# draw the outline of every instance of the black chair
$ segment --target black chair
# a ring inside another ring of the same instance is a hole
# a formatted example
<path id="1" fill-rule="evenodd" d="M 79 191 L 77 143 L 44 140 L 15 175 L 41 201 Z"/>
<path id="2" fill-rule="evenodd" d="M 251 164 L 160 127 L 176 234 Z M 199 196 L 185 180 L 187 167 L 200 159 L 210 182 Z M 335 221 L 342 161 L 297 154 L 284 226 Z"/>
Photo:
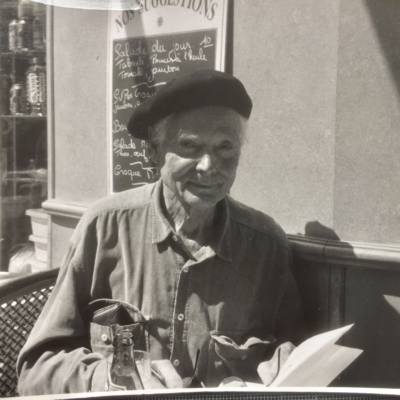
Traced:
<path id="1" fill-rule="evenodd" d="M 0 397 L 9 397 L 18 395 L 17 390 L 16 361 L 18 356 L 30 333 L 39 315 L 51 292 L 56 281 L 59 269 L 52 269 L 46 271 L 11 279 L 0 286 L 0 321 L 1 325 L 0 330 Z"/>

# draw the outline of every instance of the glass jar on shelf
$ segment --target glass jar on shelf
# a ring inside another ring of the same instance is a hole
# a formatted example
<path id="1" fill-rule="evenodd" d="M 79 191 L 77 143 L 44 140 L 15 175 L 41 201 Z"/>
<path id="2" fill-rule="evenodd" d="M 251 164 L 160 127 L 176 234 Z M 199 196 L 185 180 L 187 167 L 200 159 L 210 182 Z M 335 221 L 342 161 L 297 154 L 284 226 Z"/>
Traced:
<path id="1" fill-rule="evenodd" d="M 23 18 L 18 21 L 18 33 L 17 50 L 20 51 L 27 51 L 32 50 L 33 44 L 33 28 L 31 20 L 30 20 Z"/>
<path id="2" fill-rule="evenodd" d="M 46 70 L 43 59 L 39 57 L 34 57 L 32 60 L 32 64 L 30 68 L 26 71 L 26 79 L 27 99 L 30 106 L 30 111 L 31 115 L 41 116 L 46 115 Z"/>
<path id="3" fill-rule="evenodd" d="M 33 16 L 34 18 L 32 23 L 33 25 L 33 48 L 36 50 L 44 50 L 46 45 L 46 21 L 45 6 L 40 3 L 34 2 L 33 7 Z"/>
<path id="4" fill-rule="evenodd" d="M 28 105 L 26 97 L 26 91 L 23 83 L 16 83 L 11 87 L 10 94 L 10 109 L 11 115 L 26 115 L 28 112 Z"/>
<path id="5" fill-rule="evenodd" d="M 15 19 L 11 21 L 9 25 L 9 50 L 14 52 L 18 51 L 18 25 L 18 20 Z"/>
<path id="6" fill-rule="evenodd" d="M 20 0 L 18 7 L 18 41 L 17 43 L 18 51 L 29 51 L 33 49 L 33 6 L 31 0 Z"/>
<path id="7" fill-rule="evenodd" d="M 33 13 L 34 3 L 30 0 L 19 0 L 18 9 L 18 18 L 21 19 L 26 19 L 28 20 L 33 18 Z"/>

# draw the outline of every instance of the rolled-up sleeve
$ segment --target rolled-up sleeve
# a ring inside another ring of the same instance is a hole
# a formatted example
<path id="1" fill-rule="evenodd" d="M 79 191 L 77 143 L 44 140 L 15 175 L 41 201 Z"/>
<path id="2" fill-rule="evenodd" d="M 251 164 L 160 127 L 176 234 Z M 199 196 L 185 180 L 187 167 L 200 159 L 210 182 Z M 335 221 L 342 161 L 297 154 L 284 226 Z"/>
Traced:
<path id="1" fill-rule="evenodd" d="M 87 392 L 104 390 L 107 373 L 107 361 L 102 354 L 92 353 L 86 325 L 82 317 L 82 310 L 86 303 L 90 292 L 90 280 L 85 279 L 91 274 L 81 272 L 85 269 L 83 259 L 87 258 L 84 248 L 96 243 L 88 244 L 89 236 L 83 235 L 77 244 L 71 242 L 52 293 L 37 321 L 28 339 L 19 356 L 17 363 L 17 372 L 19 377 L 18 390 L 20 395 L 34 395 Z M 76 233 L 80 233 L 79 228 Z"/>

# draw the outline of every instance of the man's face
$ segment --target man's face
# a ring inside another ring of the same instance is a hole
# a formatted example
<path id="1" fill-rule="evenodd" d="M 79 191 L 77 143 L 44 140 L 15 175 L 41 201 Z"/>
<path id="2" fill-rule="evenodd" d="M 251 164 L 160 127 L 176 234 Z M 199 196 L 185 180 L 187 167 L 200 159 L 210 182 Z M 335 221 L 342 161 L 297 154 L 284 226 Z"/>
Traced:
<path id="1" fill-rule="evenodd" d="M 203 107 L 173 115 L 165 126 L 167 130 L 156 153 L 162 181 L 184 206 L 206 208 L 212 207 L 224 197 L 234 182 L 240 154 L 240 131 L 241 127 L 238 114 L 233 110 L 222 107 Z"/>

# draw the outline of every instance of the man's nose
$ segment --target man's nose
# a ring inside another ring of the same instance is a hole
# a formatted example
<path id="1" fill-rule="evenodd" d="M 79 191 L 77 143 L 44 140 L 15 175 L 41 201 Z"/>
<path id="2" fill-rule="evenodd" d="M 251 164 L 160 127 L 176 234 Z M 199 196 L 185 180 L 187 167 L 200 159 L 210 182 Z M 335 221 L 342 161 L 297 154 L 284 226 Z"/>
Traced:
<path id="1" fill-rule="evenodd" d="M 198 161 L 196 169 L 199 172 L 201 172 L 208 175 L 212 175 L 216 173 L 217 169 L 217 165 L 216 161 L 212 155 L 208 154 L 204 154 Z"/>

